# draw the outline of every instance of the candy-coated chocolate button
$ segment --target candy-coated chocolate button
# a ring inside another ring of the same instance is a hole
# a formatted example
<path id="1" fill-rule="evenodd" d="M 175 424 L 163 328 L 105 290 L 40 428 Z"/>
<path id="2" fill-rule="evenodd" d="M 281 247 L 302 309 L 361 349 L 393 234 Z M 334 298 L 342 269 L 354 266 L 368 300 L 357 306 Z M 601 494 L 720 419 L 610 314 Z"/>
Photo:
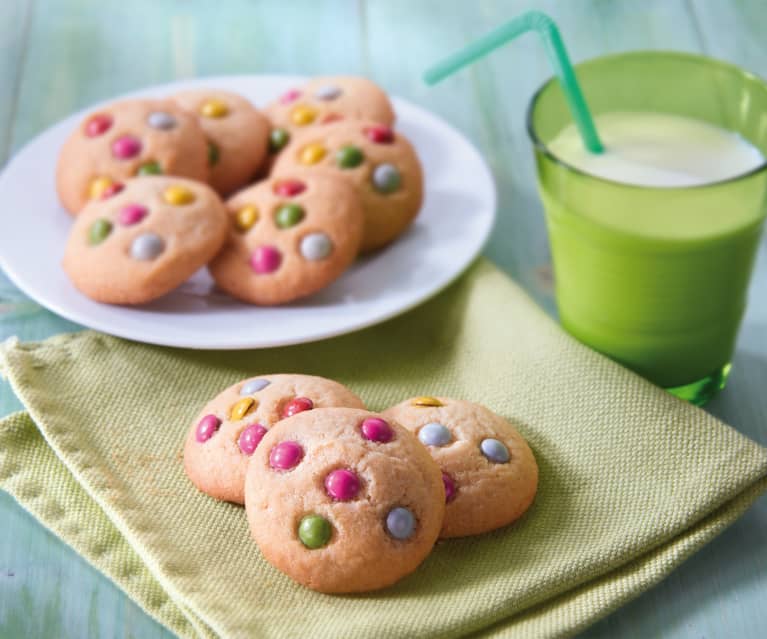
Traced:
<path id="1" fill-rule="evenodd" d="M 290 179 L 278 181 L 273 187 L 274 193 L 280 196 L 287 197 L 292 197 L 298 195 L 306 190 L 306 184 L 300 180 Z"/>
<path id="2" fill-rule="evenodd" d="M 255 205 L 246 205 L 238 210 L 235 216 L 235 227 L 241 232 L 246 232 L 255 224 L 259 217 L 259 211 Z"/>
<path id="3" fill-rule="evenodd" d="M 271 153 L 275 153 L 285 147 L 289 141 L 290 137 L 288 131 L 282 128 L 275 128 L 270 132 L 269 141 L 269 149 Z"/>
<path id="4" fill-rule="evenodd" d="M 486 438 L 480 444 L 480 449 L 483 455 L 490 461 L 494 463 L 507 463 L 510 459 L 510 454 L 505 444 L 498 440 L 493 438 Z"/>
<path id="5" fill-rule="evenodd" d="M 302 207 L 296 204 L 284 204 L 277 209 L 275 216 L 275 222 L 278 227 L 284 229 L 292 227 L 301 222 L 304 217 L 304 211 Z"/>
<path id="6" fill-rule="evenodd" d="M 88 137 L 96 137 L 101 135 L 107 131 L 112 126 L 113 120 L 111 116 L 106 114 L 97 114 L 90 117 L 86 123 L 85 128 L 85 135 Z"/>
<path id="7" fill-rule="evenodd" d="M 290 116 L 293 123 L 299 126 L 303 126 L 311 124 L 315 119 L 317 115 L 317 111 L 312 107 L 305 105 L 299 105 L 293 109 Z"/>
<path id="8" fill-rule="evenodd" d="M 311 399 L 304 397 L 296 397 L 285 405 L 282 410 L 282 417 L 285 418 L 290 417 L 304 411 L 312 410 L 314 407 L 313 401 Z"/>
<path id="9" fill-rule="evenodd" d="M 142 146 L 141 142 L 138 138 L 128 135 L 117 138 L 112 144 L 112 152 L 115 157 L 119 159 L 129 159 L 137 155 L 141 152 Z"/>
<path id="10" fill-rule="evenodd" d="M 361 149 L 352 145 L 348 145 L 340 148 L 336 153 L 336 162 L 339 167 L 345 169 L 354 168 L 360 165 L 364 159 L 364 155 Z"/>
<path id="11" fill-rule="evenodd" d="M 413 398 L 410 402 L 411 406 L 428 407 L 438 407 L 443 406 L 442 402 L 438 399 L 434 397 L 430 396 L 422 396 Z"/>
<path id="12" fill-rule="evenodd" d="M 248 426 L 242 431 L 239 437 L 238 442 L 239 447 L 242 452 L 247 455 L 252 455 L 263 438 L 267 431 L 267 429 L 261 424 L 256 423 Z"/>
<path id="13" fill-rule="evenodd" d="M 259 378 L 250 381 L 243 385 L 240 391 L 240 395 L 249 395 L 258 392 L 270 384 L 268 380 Z"/>
<path id="14" fill-rule="evenodd" d="M 107 191 L 119 184 L 110 178 L 105 176 L 94 178 L 90 183 L 88 190 L 88 194 L 91 199 L 101 199 L 110 196 Z"/>
<path id="15" fill-rule="evenodd" d="M 209 166 L 215 166 L 219 162 L 220 158 L 220 151 L 218 147 L 214 144 L 212 142 L 208 142 L 207 150 L 208 156 L 208 162 Z"/>
<path id="16" fill-rule="evenodd" d="M 347 501 L 355 498 L 359 490 L 360 486 L 359 478 L 353 471 L 346 469 L 339 469 L 328 474 L 325 479 L 325 488 L 328 495 L 332 498 L 339 501 Z"/>
<path id="17" fill-rule="evenodd" d="M 295 467 L 301 460 L 303 456 L 303 450 L 299 443 L 294 441 L 283 441 L 272 448 L 269 455 L 270 465 L 273 469 L 280 470 L 289 470 Z"/>
<path id="18" fill-rule="evenodd" d="M 148 213 L 148 209 L 144 206 L 136 203 L 132 203 L 123 207 L 118 214 L 118 220 L 121 225 L 128 226 L 136 224 L 142 220 Z"/>
<path id="19" fill-rule="evenodd" d="M 300 245 L 300 251 L 303 257 L 308 260 L 313 261 L 324 259 L 331 254 L 333 246 L 329 237 L 325 234 L 321 232 L 316 232 L 308 234 L 302 238 Z"/>
<path id="20" fill-rule="evenodd" d="M 146 233 L 136 237 L 131 244 L 130 253 L 133 258 L 137 260 L 145 261 L 154 259 L 162 253 L 165 247 L 165 244 L 161 237 L 153 233 Z"/>
<path id="21" fill-rule="evenodd" d="M 258 274 L 267 274 L 276 271 L 280 266 L 282 258 L 281 254 L 276 247 L 265 245 L 256 248 L 251 256 L 250 264 L 254 272 Z"/>
<path id="22" fill-rule="evenodd" d="M 315 95 L 318 99 L 325 101 L 333 100 L 340 96 L 342 92 L 340 88 L 334 85 L 326 85 L 316 90 Z"/>
<path id="23" fill-rule="evenodd" d="M 195 196 L 192 191 L 183 186 L 178 185 L 174 185 L 165 189 L 163 196 L 166 203 L 173 205 L 185 205 L 194 202 Z"/>
<path id="24" fill-rule="evenodd" d="M 446 498 L 446 503 L 450 502 L 455 498 L 457 490 L 454 480 L 447 473 L 443 472 L 442 477 Z"/>
<path id="25" fill-rule="evenodd" d="M 383 125 L 378 125 L 374 126 L 364 128 L 364 133 L 368 139 L 377 144 L 386 144 L 393 143 L 394 139 L 394 133 L 390 127 Z"/>
<path id="26" fill-rule="evenodd" d="M 242 419 L 253 409 L 258 406 L 256 402 L 252 397 L 245 397 L 239 400 L 231 407 L 229 416 L 230 420 L 235 421 Z"/>
<path id="27" fill-rule="evenodd" d="M 371 417 L 364 420 L 361 425 L 361 432 L 363 437 L 368 440 L 381 443 L 386 443 L 392 440 L 394 435 L 393 429 L 384 419 L 376 417 Z"/>
<path id="28" fill-rule="evenodd" d="M 405 540 L 411 537 L 415 530 L 416 521 L 414 516 L 411 511 L 403 507 L 396 507 L 389 512 L 386 518 L 386 527 L 390 535 L 396 539 L 401 540 Z"/>
<path id="29" fill-rule="evenodd" d="M 301 150 L 298 158 L 300 163 L 307 165 L 316 164 L 324 158 L 327 152 L 324 146 L 319 143 L 313 143 L 306 146 Z"/>
<path id="30" fill-rule="evenodd" d="M 163 111 L 156 111 L 150 113 L 147 117 L 147 122 L 150 127 L 160 130 L 169 130 L 174 128 L 177 124 L 176 118 L 172 115 Z"/>
<path id="31" fill-rule="evenodd" d="M 208 414 L 201 419 L 196 428 L 196 440 L 201 443 L 210 439 L 220 427 L 222 421 L 212 414 Z"/>
<path id="32" fill-rule="evenodd" d="M 301 91 L 297 89 L 291 89 L 282 94 L 279 101 L 283 104 L 288 104 L 293 102 L 300 97 Z"/>
<path id="33" fill-rule="evenodd" d="M 298 528 L 298 535 L 301 542 L 309 549 L 317 549 L 326 545 L 329 541 L 332 534 L 332 528 L 329 522 L 319 515 L 309 515 L 302 518 Z"/>
<path id="34" fill-rule="evenodd" d="M 89 229 L 88 236 L 89 244 L 94 245 L 99 244 L 105 240 L 111 232 L 112 228 L 112 223 L 106 219 L 100 218 L 93 222 Z"/>
<path id="35" fill-rule="evenodd" d="M 155 161 L 151 161 L 143 164 L 137 169 L 137 174 L 141 176 L 152 175 L 161 175 L 162 171 L 161 167 L 159 163 Z"/>
<path id="36" fill-rule="evenodd" d="M 225 116 L 229 113 L 229 109 L 226 103 L 221 100 L 214 98 L 205 101 L 200 108 L 200 112 L 204 117 L 213 118 L 221 118 Z"/>
<path id="37" fill-rule="evenodd" d="M 372 182 L 375 189 L 380 193 L 387 194 L 394 192 L 401 186 L 401 175 L 397 168 L 393 165 L 388 163 L 384 163 L 375 167 L 372 176 Z"/>
<path id="38" fill-rule="evenodd" d="M 452 433 L 443 425 L 436 422 L 426 423 L 419 431 L 418 436 L 419 440 L 425 445 L 439 447 L 449 444 L 452 440 Z"/>

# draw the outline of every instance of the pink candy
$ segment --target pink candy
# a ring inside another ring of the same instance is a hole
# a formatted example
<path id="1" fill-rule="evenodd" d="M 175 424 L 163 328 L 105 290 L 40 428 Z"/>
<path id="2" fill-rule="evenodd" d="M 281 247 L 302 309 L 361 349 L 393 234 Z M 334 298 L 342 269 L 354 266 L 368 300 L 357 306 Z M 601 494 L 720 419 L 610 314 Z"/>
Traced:
<path id="1" fill-rule="evenodd" d="M 298 89 L 290 89 L 282 95 L 280 99 L 280 103 L 284 104 L 288 104 L 294 101 L 300 97 L 301 93 Z"/>
<path id="2" fill-rule="evenodd" d="M 113 121 L 112 117 L 106 114 L 98 114 L 91 117 L 87 122 L 85 126 L 85 135 L 89 137 L 96 137 L 101 135 L 107 131 L 112 125 Z"/>
<path id="3" fill-rule="evenodd" d="M 252 455 L 268 430 L 260 424 L 255 423 L 246 427 L 241 433 L 238 442 L 239 447 L 242 452 L 247 455 Z"/>
<path id="4" fill-rule="evenodd" d="M 311 399 L 304 397 L 297 397 L 290 401 L 283 407 L 282 416 L 284 418 L 290 417 L 304 411 L 311 410 L 315 407 Z"/>
<path id="5" fill-rule="evenodd" d="M 196 438 L 198 442 L 203 443 L 210 439 L 215 433 L 221 425 L 221 420 L 212 414 L 208 414 L 201 419 L 197 426 L 196 433 Z"/>
<path id="6" fill-rule="evenodd" d="M 113 155 L 119 159 L 129 159 L 139 154 L 142 147 L 140 140 L 132 136 L 125 135 L 119 138 L 112 143 L 112 149 Z"/>
<path id="7" fill-rule="evenodd" d="M 280 266 L 282 257 L 280 251 L 275 247 L 266 245 L 256 248 L 251 257 L 250 264 L 253 270 L 258 274 L 267 274 L 276 271 Z"/>
<path id="8" fill-rule="evenodd" d="M 302 182 L 298 180 L 289 179 L 287 180 L 283 180 L 275 184 L 274 189 L 275 194 L 286 197 L 291 197 L 300 194 L 306 189 L 306 185 Z"/>
<path id="9" fill-rule="evenodd" d="M 125 186 L 121 183 L 117 182 L 117 183 L 112 184 L 105 189 L 102 194 L 100 199 L 104 200 L 109 198 L 117 194 L 123 190 Z"/>
<path id="10" fill-rule="evenodd" d="M 125 226 L 129 226 L 140 222 L 148 213 L 148 209 L 140 204 L 128 204 L 119 211 L 118 216 L 118 221 Z"/>
<path id="11" fill-rule="evenodd" d="M 362 436 L 366 439 L 377 442 L 384 443 L 391 441 L 394 435 L 393 429 L 385 420 L 375 417 L 365 419 L 362 423 L 361 428 Z"/>
<path id="12" fill-rule="evenodd" d="M 270 452 L 269 460 L 271 467 L 277 470 L 289 470 L 296 466 L 301 460 L 303 456 L 303 449 L 296 441 L 285 441 L 276 445 Z"/>
<path id="13" fill-rule="evenodd" d="M 446 498 L 446 503 L 451 501 L 455 498 L 457 490 L 454 480 L 446 473 L 442 472 L 442 478 L 444 486 Z"/>
<path id="14" fill-rule="evenodd" d="M 364 129 L 364 133 L 372 142 L 380 144 L 391 144 L 394 140 L 394 136 L 393 131 L 389 127 L 382 125 L 378 125 L 370 127 Z"/>
<path id="15" fill-rule="evenodd" d="M 328 495 L 334 499 L 340 501 L 347 501 L 353 499 L 358 493 L 360 486 L 359 479 L 355 473 L 350 470 L 344 469 L 339 469 L 328 474 L 325 479 L 325 488 Z"/>

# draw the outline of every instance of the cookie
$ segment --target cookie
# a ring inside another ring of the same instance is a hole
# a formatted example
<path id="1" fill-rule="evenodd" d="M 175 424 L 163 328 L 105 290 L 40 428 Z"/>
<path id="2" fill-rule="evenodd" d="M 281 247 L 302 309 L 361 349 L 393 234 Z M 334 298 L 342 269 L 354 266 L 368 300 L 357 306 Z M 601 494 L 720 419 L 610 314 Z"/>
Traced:
<path id="1" fill-rule="evenodd" d="M 194 421 L 186 439 L 184 451 L 184 464 L 187 475 L 199 490 L 217 499 L 242 504 L 244 500 L 244 481 L 248 462 L 269 428 L 283 418 L 314 409 L 339 406 L 364 409 L 364 403 L 346 387 L 337 382 L 319 377 L 294 374 L 273 374 L 245 379 L 224 390 L 206 405 Z"/>
<path id="2" fill-rule="evenodd" d="M 251 532 L 265 558 L 274 566 L 305 586 L 326 593 L 362 592 L 388 586 L 413 571 L 429 553 L 438 537 L 444 513 L 444 491 L 440 471 L 423 446 L 405 429 L 393 421 L 367 411 L 344 408 L 330 408 L 300 414 L 278 423 L 265 435 L 248 468 L 245 487 L 246 510 Z"/>
<path id="3" fill-rule="evenodd" d="M 291 136 L 297 131 L 312 125 L 317 125 L 344 119 L 361 119 L 374 121 L 389 126 L 394 123 L 395 114 L 387 94 L 377 85 L 364 77 L 346 76 L 314 78 L 302 86 L 288 90 L 277 100 L 266 108 L 265 112 L 272 124 L 272 130 L 270 136 L 270 151 L 274 154 L 286 146 Z"/>
<path id="4" fill-rule="evenodd" d="M 97 301 L 116 304 L 141 304 L 159 297 L 175 288 L 208 262 L 220 249 L 225 240 L 228 228 L 227 214 L 219 196 L 204 183 L 173 177 L 159 176 L 128 179 L 120 192 L 105 200 L 89 203 L 77 217 L 66 245 L 63 267 L 76 287 L 87 296 Z"/>
<path id="5" fill-rule="evenodd" d="M 397 421 L 416 435 L 427 448 L 442 470 L 447 502 L 444 523 L 440 534 L 442 538 L 481 534 L 509 524 L 520 517 L 530 506 L 537 492 L 538 468 L 532 452 L 524 439 L 507 420 L 479 404 L 441 397 L 418 397 L 406 401 L 383 412 L 385 418 Z"/>
<path id="6" fill-rule="evenodd" d="M 208 177 L 207 144 L 203 133 L 194 116 L 189 115 L 174 102 L 169 100 L 126 100 L 111 104 L 87 116 L 65 142 L 59 155 L 56 180 L 59 197 L 65 208 L 75 215 L 90 201 L 109 197 L 121 189 L 125 180 L 134 176 L 153 175 L 172 175 L 205 181 Z"/>
<path id="7" fill-rule="evenodd" d="M 355 190 L 343 180 L 331 175 L 304 174 L 299 177 L 287 173 L 268 179 L 236 194 L 226 204 L 230 214 L 231 223 L 227 244 L 209 266 L 209 270 L 219 287 L 243 301 L 261 305 L 274 305 L 289 302 L 316 292 L 337 278 L 353 261 L 357 255 L 362 235 L 363 217 L 361 206 Z"/>
<path id="8" fill-rule="evenodd" d="M 213 89 L 202 89 L 181 92 L 172 96 L 173 100 L 196 117 L 207 139 L 210 170 L 209 182 L 221 195 L 228 195 L 251 181 L 266 157 L 270 130 L 269 121 L 246 99 L 234 93 Z"/>
<path id="9" fill-rule="evenodd" d="M 356 187 L 361 199 L 365 220 L 361 251 L 368 252 L 388 244 L 405 230 L 417 215 L 423 200 L 423 181 L 421 165 L 412 146 L 404 136 L 384 125 L 356 120 L 349 120 L 312 128 L 297 134 L 276 161 L 272 174 L 287 174 L 301 168 L 319 170 L 343 177 Z"/>

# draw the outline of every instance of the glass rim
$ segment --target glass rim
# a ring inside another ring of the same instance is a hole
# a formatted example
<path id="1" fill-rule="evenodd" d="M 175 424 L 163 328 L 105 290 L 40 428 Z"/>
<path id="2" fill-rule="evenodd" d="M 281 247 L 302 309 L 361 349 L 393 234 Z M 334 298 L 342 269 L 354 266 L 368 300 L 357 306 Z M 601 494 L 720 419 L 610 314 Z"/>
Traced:
<path id="1" fill-rule="evenodd" d="M 743 173 L 723 179 L 700 184 L 677 186 L 653 186 L 634 184 L 603 177 L 582 170 L 554 155 L 549 148 L 539 137 L 533 124 L 533 115 L 536 106 L 544 91 L 553 83 L 558 81 L 556 76 L 552 76 L 537 89 L 529 101 L 526 113 L 526 130 L 534 147 L 554 163 L 580 176 L 602 183 L 633 189 L 668 191 L 684 191 L 721 186 L 753 176 L 767 169 L 767 154 L 759 165 Z M 767 92 L 767 81 L 755 73 L 731 63 L 707 56 L 693 53 L 670 50 L 636 50 L 632 51 L 605 55 L 587 59 L 574 65 L 576 70 L 582 65 L 594 62 L 634 57 L 671 57 L 709 64 L 730 71 L 762 85 Z"/>

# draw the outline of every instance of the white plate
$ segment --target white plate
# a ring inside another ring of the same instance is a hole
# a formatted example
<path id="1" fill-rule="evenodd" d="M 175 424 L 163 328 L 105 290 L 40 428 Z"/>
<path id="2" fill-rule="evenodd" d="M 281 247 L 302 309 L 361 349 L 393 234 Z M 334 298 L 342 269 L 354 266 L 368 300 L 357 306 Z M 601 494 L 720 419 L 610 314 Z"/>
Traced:
<path id="1" fill-rule="evenodd" d="M 286 306 L 270 308 L 254 307 L 235 301 L 213 287 L 212 280 L 204 269 L 175 291 L 154 302 L 138 307 L 109 306 L 91 301 L 76 290 L 59 267 L 72 219 L 58 203 L 55 187 L 55 164 L 63 140 L 92 107 L 62 121 L 33 139 L 9 163 L 0 177 L 0 265 L 17 287 L 39 303 L 70 320 L 113 335 L 155 344 L 203 349 L 263 348 L 312 341 L 361 329 L 400 314 L 429 298 L 456 278 L 480 252 L 493 225 L 496 205 L 495 187 L 489 169 L 475 148 L 458 132 L 436 116 L 402 99 L 393 99 L 398 118 L 396 126 L 414 143 L 425 170 L 425 204 L 413 226 L 390 247 L 359 261 L 331 286 L 308 298 Z M 226 76 L 197 79 L 154 87 L 130 94 L 134 96 L 162 96 L 186 88 L 217 87 L 244 94 L 260 107 L 306 79 L 288 76 Z"/>

